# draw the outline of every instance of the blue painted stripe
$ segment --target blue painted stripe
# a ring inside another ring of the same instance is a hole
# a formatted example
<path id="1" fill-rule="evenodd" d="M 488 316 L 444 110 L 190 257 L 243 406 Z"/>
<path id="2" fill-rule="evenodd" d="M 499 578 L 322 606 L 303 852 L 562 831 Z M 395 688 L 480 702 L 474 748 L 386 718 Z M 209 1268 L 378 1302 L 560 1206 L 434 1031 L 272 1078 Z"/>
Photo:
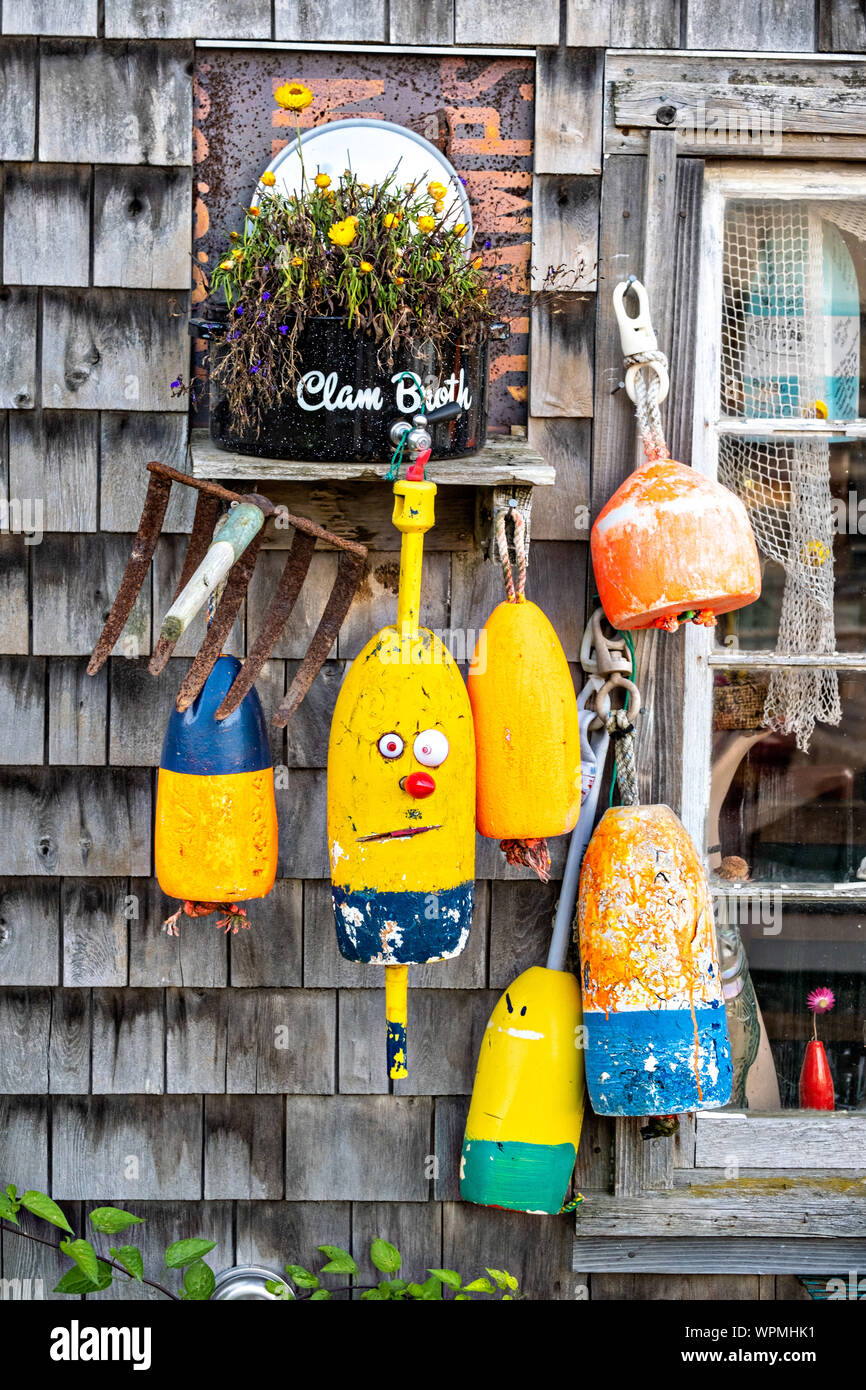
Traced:
<path id="1" fill-rule="evenodd" d="M 730 1100 L 732 1084 L 732 1064 L 726 1014 L 723 1004 L 696 1006 L 694 1020 L 690 1009 L 612 1012 L 607 1016 L 601 1012 L 584 1012 L 587 1043 L 585 1056 L 587 1084 L 593 1108 L 600 1115 L 645 1115 L 678 1113 L 721 1106 Z M 695 1020 L 697 1024 L 697 1072 L 696 1076 Z"/>
<path id="2" fill-rule="evenodd" d="M 184 713 L 172 710 L 165 736 L 159 767 L 172 771 L 196 775 L 221 775 L 262 770 L 272 766 L 267 727 L 260 700 L 255 689 L 251 689 L 236 710 L 223 721 L 216 721 L 215 714 L 242 664 L 233 656 L 221 655 L 217 660 L 200 694 Z"/>
<path id="3" fill-rule="evenodd" d="M 464 1140 L 461 1165 L 460 1192 L 462 1200 L 481 1205 L 536 1213 L 559 1214 L 564 1203 L 576 1158 L 575 1145 L 564 1143 L 555 1145 L 512 1141 L 479 1140 L 467 1136 Z"/>
<path id="4" fill-rule="evenodd" d="M 334 884 L 332 889 L 338 945 L 342 955 L 351 961 L 390 964 L 411 964 L 439 960 L 458 954 L 465 945 L 472 919 L 474 883 L 470 881 L 452 888 L 429 891 L 376 892 L 375 888 L 352 892 Z"/>
<path id="5" fill-rule="evenodd" d="M 405 1074 L 407 1063 L 407 1038 L 406 1025 L 393 1020 L 386 1020 L 387 1029 L 386 1036 L 386 1058 L 389 1076 L 393 1076 L 400 1072 Z"/>

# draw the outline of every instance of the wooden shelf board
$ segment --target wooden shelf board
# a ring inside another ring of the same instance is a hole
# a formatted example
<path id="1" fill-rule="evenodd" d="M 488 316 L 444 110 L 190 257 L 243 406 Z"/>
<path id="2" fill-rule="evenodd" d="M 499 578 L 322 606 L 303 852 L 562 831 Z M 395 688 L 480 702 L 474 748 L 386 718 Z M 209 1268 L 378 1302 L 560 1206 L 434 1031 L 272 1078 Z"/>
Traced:
<path id="1" fill-rule="evenodd" d="M 192 476 L 204 479 L 303 482 L 349 481 L 368 482 L 383 478 L 388 470 L 388 463 L 319 463 L 306 461 L 276 460 L 239 454 L 216 448 L 206 430 L 192 430 L 191 437 Z M 478 454 L 451 460 L 431 460 L 427 468 L 427 478 L 439 485 L 455 485 L 488 487 L 513 485 L 550 486 L 555 482 L 555 469 L 523 439 L 510 436 L 493 436 Z"/>

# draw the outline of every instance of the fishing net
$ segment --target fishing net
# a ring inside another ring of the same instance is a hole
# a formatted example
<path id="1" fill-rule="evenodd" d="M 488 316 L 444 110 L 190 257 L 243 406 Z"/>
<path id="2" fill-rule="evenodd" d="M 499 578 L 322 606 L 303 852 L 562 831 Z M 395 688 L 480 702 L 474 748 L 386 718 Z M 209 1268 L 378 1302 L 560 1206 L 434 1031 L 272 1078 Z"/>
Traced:
<path id="1" fill-rule="evenodd" d="M 857 417 L 859 392 L 859 293 L 856 274 L 841 231 L 866 243 L 866 203 L 783 201 L 735 201 L 726 206 L 724 250 L 721 385 L 721 414 L 726 417 L 800 419 L 829 415 L 835 419 Z M 787 656 L 835 652 L 833 530 L 828 437 L 767 437 L 721 434 L 718 477 L 746 504 L 761 554 L 783 566 L 785 577 L 776 652 Z M 793 668 L 771 672 L 762 724 L 796 738 L 797 745 L 806 752 L 816 720 L 836 725 L 842 719 L 837 678 L 832 670 Z"/>

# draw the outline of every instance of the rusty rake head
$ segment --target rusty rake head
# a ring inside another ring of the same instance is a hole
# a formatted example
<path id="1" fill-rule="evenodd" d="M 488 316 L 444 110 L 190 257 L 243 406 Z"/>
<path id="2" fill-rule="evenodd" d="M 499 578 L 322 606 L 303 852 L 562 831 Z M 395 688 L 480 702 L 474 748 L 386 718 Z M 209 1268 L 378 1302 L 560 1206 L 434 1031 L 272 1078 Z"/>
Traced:
<path id="1" fill-rule="evenodd" d="M 147 573 L 162 529 L 173 481 L 197 489 L 198 497 L 191 535 L 173 603 L 148 664 L 152 675 L 162 672 L 186 624 L 205 603 L 224 578 L 225 586 L 203 641 L 181 685 L 175 704 L 180 712 L 189 707 L 203 687 L 240 608 L 258 556 L 264 521 L 278 510 L 272 502 L 257 494 L 241 495 L 210 481 L 198 480 L 159 463 L 150 462 L 148 490 L 132 551 L 106 623 L 88 664 L 88 674 L 96 674 L 111 653 L 129 617 Z M 337 577 L 319 623 L 290 688 L 273 719 L 274 725 L 284 727 L 304 698 L 327 657 L 355 594 L 367 553 L 364 545 L 341 538 L 307 519 L 281 513 L 295 532 L 284 570 L 257 635 L 244 662 L 215 716 L 221 721 L 234 711 L 257 679 L 294 606 L 309 569 L 317 539 L 341 551 Z M 230 544 L 220 538 L 228 529 L 214 533 L 224 502 L 247 507 Z"/>

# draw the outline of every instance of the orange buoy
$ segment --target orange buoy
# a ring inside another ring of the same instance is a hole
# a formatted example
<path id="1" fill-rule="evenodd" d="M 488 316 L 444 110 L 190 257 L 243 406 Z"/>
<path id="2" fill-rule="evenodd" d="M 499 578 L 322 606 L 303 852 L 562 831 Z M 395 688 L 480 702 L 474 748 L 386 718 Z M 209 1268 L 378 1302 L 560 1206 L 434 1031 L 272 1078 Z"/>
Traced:
<path id="1" fill-rule="evenodd" d="M 599 514 L 591 531 L 591 556 L 601 604 L 610 623 L 621 631 L 657 627 L 673 630 L 688 617 L 711 626 L 715 616 L 750 604 L 761 595 L 760 564 L 755 540 L 745 507 L 734 494 L 717 482 L 669 458 L 654 458 L 641 465 L 618 489 Z"/>

